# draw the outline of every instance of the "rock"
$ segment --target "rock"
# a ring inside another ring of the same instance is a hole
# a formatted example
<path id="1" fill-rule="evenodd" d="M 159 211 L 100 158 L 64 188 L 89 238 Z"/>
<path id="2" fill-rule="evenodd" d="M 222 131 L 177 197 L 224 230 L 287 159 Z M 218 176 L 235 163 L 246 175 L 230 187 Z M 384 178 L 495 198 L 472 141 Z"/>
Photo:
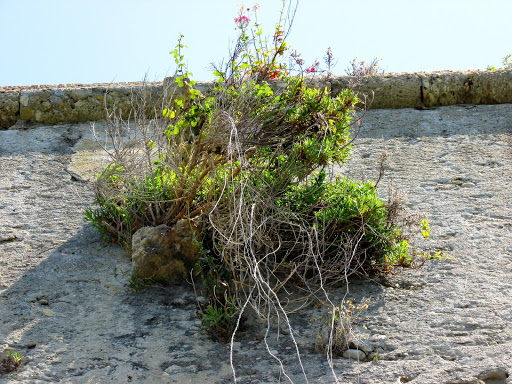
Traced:
<path id="1" fill-rule="evenodd" d="M 52 310 L 48 309 L 43 309 L 41 313 L 45 316 L 50 317 L 54 317 L 54 312 Z"/>
<path id="2" fill-rule="evenodd" d="M 496 368 L 492 369 L 489 369 L 482 372 L 477 377 L 487 383 L 495 382 L 498 383 L 505 383 L 505 381 L 509 376 L 509 374 L 506 369 L 502 368 Z"/>
<path id="3" fill-rule="evenodd" d="M 35 111 L 32 109 L 24 107 L 23 106 L 20 110 L 20 118 L 23 120 L 28 120 L 34 116 Z"/>
<path id="4" fill-rule="evenodd" d="M 375 343 L 365 340 L 361 340 L 357 341 L 352 341 L 351 343 L 351 347 L 358 350 L 362 351 L 366 354 L 368 354 L 374 351 L 376 346 Z"/>
<path id="5" fill-rule="evenodd" d="M 0 92 L 0 129 L 4 128 L 8 128 L 15 124 L 17 119 L 17 115 L 19 111 L 20 105 L 18 98 L 19 96 L 18 92 L 12 91 L 6 92 Z"/>
<path id="6" fill-rule="evenodd" d="M 363 351 L 355 349 L 349 349 L 345 351 L 344 351 L 342 355 L 345 358 L 353 360 L 361 361 L 366 359 L 366 355 Z"/>
<path id="7" fill-rule="evenodd" d="M 21 95 L 20 98 L 20 103 L 23 107 L 27 107 L 29 102 L 29 98 L 28 95 Z"/>
<path id="8" fill-rule="evenodd" d="M 146 279 L 150 278 L 158 281 L 167 282 L 177 282 L 184 281 L 189 277 L 189 273 L 199 259 L 200 255 L 200 247 L 194 242 L 199 234 L 194 223 L 185 219 L 179 221 L 174 227 L 170 228 L 165 225 L 161 225 L 156 227 L 145 227 L 140 229 L 133 235 L 132 242 L 132 271 L 137 278 Z"/>
<path id="9" fill-rule="evenodd" d="M 83 89 L 77 88 L 79 89 L 72 89 L 69 93 L 69 95 L 75 102 L 86 99 L 92 95 L 92 90 L 87 88 Z"/>
<path id="10" fill-rule="evenodd" d="M 178 365 L 175 365 L 175 364 L 166 368 L 165 371 L 167 373 L 170 375 L 174 375 L 183 371 L 184 368 Z"/>

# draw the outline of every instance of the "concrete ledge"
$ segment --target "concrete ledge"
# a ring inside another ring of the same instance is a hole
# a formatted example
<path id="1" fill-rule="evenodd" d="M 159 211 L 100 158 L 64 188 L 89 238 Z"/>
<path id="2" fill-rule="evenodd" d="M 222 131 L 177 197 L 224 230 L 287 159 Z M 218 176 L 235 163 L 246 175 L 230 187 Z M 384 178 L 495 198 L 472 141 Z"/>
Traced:
<path id="1" fill-rule="evenodd" d="M 352 87 L 374 99 L 369 106 L 373 109 L 426 108 L 459 104 L 497 104 L 512 103 L 512 70 L 470 70 L 464 71 L 423 72 L 407 73 L 389 73 L 359 78 L 353 76 L 315 77 L 310 79 L 311 85 L 321 87 L 327 86 L 336 96 L 343 88 Z M 150 95 L 148 108 L 160 108 L 159 98 L 163 95 L 164 82 L 130 83 L 17 87 L 8 87 L 0 88 L 0 128 L 25 127 L 101 120 L 105 118 L 105 105 L 110 109 L 114 106 L 124 117 L 129 116 L 132 92 L 140 92 L 145 89 Z M 206 93 L 212 86 L 212 82 L 198 82 L 196 88 Z M 273 85 L 278 88 L 282 85 L 277 82 Z"/>
<path id="2" fill-rule="evenodd" d="M 426 72 L 421 75 L 421 87 L 423 102 L 426 107 L 445 106 L 459 104 L 497 104 L 512 103 L 512 70 L 498 70 L 494 71 L 482 70 L 476 70 L 474 71 L 440 72 Z"/>
<path id="3" fill-rule="evenodd" d="M 73 123 L 102 120 L 106 117 L 105 105 L 110 111 L 114 106 L 117 114 L 121 114 L 125 119 L 129 115 L 131 108 L 132 93 L 139 93 L 144 91 L 149 93 L 149 104 L 146 108 L 152 108 L 158 105 L 160 96 L 163 92 L 163 82 L 137 82 L 135 83 L 96 84 L 87 85 L 15 87 L 0 89 L 0 128 L 9 128 L 15 126 L 19 128 L 28 128 L 40 125 L 53 125 L 63 123 Z"/>
<path id="4" fill-rule="evenodd" d="M 421 83 L 421 73 L 388 73 L 372 76 L 366 76 L 359 79 L 354 76 L 343 76 L 337 77 L 332 80 L 332 89 L 333 93 L 338 94 L 343 88 L 352 87 L 359 89 L 360 95 L 367 95 L 367 102 L 371 102 L 370 109 L 377 109 L 417 108 L 422 107 L 420 87 Z"/>

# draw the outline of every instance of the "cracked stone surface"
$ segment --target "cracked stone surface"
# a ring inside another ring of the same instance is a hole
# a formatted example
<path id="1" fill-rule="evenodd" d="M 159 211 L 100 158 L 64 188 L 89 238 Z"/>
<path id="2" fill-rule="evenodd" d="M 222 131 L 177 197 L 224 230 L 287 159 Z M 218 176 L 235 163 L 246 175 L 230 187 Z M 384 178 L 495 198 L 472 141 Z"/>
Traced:
<path id="1" fill-rule="evenodd" d="M 425 212 L 433 232 L 428 242 L 418 241 L 418 247 L 431 246 L 453 260 L 430 260 L 421 269 L 400 271 L 384 285 L 354 279 L 349 286 L 348 298 L 357 303 L 369 299 L 369 309 L 353 324 L 359 339 L 354 342 L 369 352 L 365 361 L 336 358 L 333 367 L 341 383 L 461 383 L 512 384 L 512 140 L 512 104 L 488 106 L 453 106 L 427 110 L 378 110 L 368 112 L 352 152 L 353 160 L 337 170 L 354 178 L 377 178 L 379 154 L 384 150 L 392 155 L 379 188 L 383 197 L 390 183 L 407 192 L 412 210 Z M 97 233 L 83 221 L 82 211 L 93 203 L 91 178 L 105 162 L 105 154 L 95 146 L 86 123 L 0 132 L 0 351 L 11 349 L 25 356 L 18 371 L 0 376 L 0 383 L 95 383 L 99 382 L 176 383 L 232 383 L 229 346 L 209 341 L 196 315 L 196 300 L 191 286 L 153 287 L 135 293 L 129 286 L 131 263 L 123 249 L 103 243 Z M 234 344 L 233 361 L 239 383 L 265 383 L 286 382 L 277 363 L 264 347 L 265 323 L 250 322 Z M 307 380 L 311 384 L 336 382 L 326 361 L 313 347 L 323 309 L 311 307 L 290 318 Z M 287 329 L 282 327 L 278 340 L 276 324 L 268 336 L 269 349 L 282 360 L 287 374 L 296 383 L 306 382 Z M 331 292 L 342 297 L 346 292 L 341 289 Z"/>

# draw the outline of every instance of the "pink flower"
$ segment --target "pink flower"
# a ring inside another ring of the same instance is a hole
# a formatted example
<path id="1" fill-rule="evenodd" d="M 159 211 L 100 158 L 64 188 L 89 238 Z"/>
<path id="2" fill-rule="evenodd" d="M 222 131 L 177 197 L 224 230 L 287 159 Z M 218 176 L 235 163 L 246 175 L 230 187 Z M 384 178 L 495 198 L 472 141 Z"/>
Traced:
<path id="1" fill-rule="evenodd" d="M 306 73 L 312 73 L 316 72 L 316 70 L 315 66 L 310 66 L 312 67 L 306 68 L 305 72 L 306 70 Z"/>
<path id="2" fill-rule="evenodd" d="M 249 23 L 250 19 L 247 16 L 243 15 L 245 16 L 241 16 L 237 17 L 234 19 L 235 23 L 242 25 L 245 25 Z"/>

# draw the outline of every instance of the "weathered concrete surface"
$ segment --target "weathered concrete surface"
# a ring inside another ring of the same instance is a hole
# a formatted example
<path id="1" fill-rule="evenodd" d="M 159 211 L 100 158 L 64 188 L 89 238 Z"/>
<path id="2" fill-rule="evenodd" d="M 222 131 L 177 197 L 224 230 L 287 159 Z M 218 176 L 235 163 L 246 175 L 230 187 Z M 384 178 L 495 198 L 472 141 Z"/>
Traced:
<path id="1" fill-rule="evenodd" d="M 347 297 L 357 302 L 369 297 L 369 308 L 356 323 L 362 341 L 379 348 L 378 362 L 336 358 L 333 366 L 342 383 L 511 383 L 512 369 L 512 199 L 512 105 L 454 106 L 422 111 L 413 109 L 369 111 L 353 151 L 353 161 L 344 166 L 344 173 L 376 179 L 378 154 L 384 149 L 393 155 L 380 190 L 384 195 L 389 182 L 408 191 L 412 209 L 427 212 L 433 232 L 428 244 L 445 252 L 456 261 L 431 261 L 419 270 L 404 271 L 393 278 L 389 287 L 353 280 Z M 223 383 L 232 381 L 228 347 L 209 341 L 199 325 L 192 287 L 185 285 L 134 292 L 129 288 L 130 261 L 122 249 L 104 244 L 97 233 L 83 222 L 81 212 L 94 199 L 85 169 L 95 166 L 82 166 L 82 177 L 70 170 L 71 164 L 87 164 L 87 155 L 75 162 L 78 148 L 89 148 L 95 160 L 102 157 L 92 149 L 87 124 L 0 131 L 0 293 L 0 350 L 10 348 L 26 356 L 20 370 L 0 379 L 0 383 L 69 383 L 130 382 Z M 278 383 L 279 366 L 263 346 L 264 324 L 251 323 L 234 346 L 234 361 L 240 383 Z M 309 383 L 334 382 L 325 359 L 312 349 L 319 327 L 313 319 L 325 314 L 325 310 L 310 308 L 291 319 Z M 288 374 L 298 383 L 305 382 L 288 336 L 282 333 L 277 342 L 274 328 L 268 338 L 270 349 L 283 359 Z"/>
<path id="2" fill-rule="evenodd" d="M 467 70 L 461 71 L 419 72 L 409 73 L 389 73 L 363 77 L 359 79 L 354 76 L 334 76 L 328 79 L 322 76 L 306 77 L 314 86 L 327 87 L 336 95 L 344 88 L 352 87 L 367 95 L 373 109 L 423 108 L 461 104 L 495 104 L 512 103 L 512 70 Z M 154 116 L 153 108 L 161 112 L 161 99 L 164 89 L 168 89 L 171 78 L 166 78 L 164 82 L 101 84 L 57 86 L 11 87 L 0 88 L 0 128 L 28 128 L 37 126 L 103 120 L 105 116 L 105 103 L 110 111 L 115 104 L 118 112 L 126 117 L 130 112 L 132 93 L 148 92 L 149 97 L 147 106 Z M 213 87 L 213 82 L 196 82 L 195 88 L 206 94 Z M 273 82 L 276 88 L 280 88 L 280 82 Z"/>

